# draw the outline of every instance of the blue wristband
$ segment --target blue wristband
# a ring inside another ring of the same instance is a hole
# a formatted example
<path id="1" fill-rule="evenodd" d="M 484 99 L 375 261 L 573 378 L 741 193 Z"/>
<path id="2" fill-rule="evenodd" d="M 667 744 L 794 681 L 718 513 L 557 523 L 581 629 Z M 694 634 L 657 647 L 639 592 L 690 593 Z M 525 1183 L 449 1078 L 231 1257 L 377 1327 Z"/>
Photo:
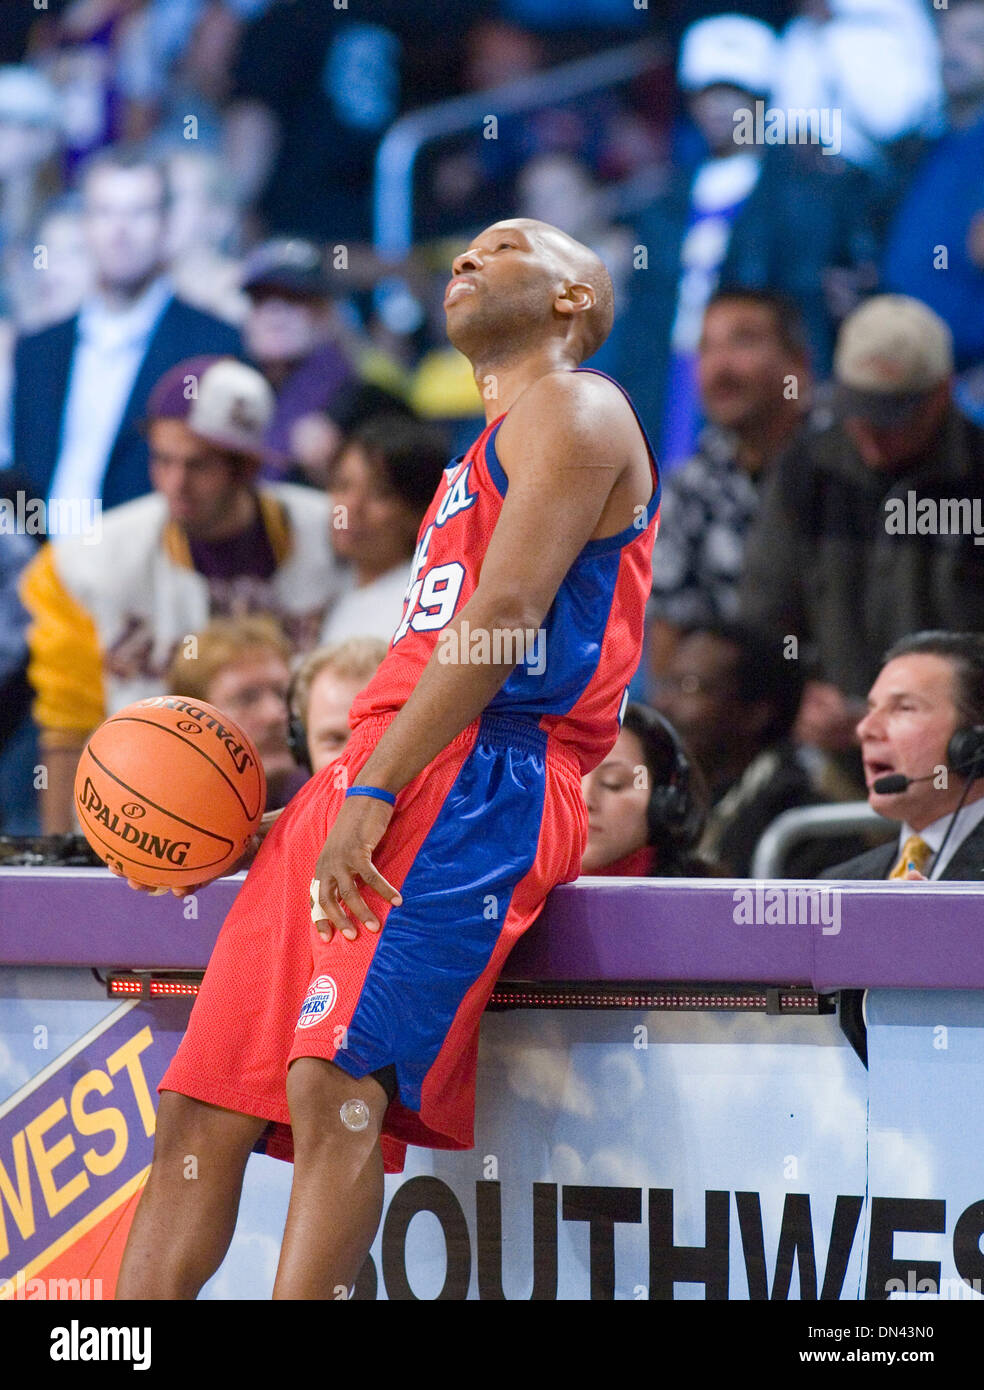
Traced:
<path id="1" fill-rule="evenodd" d="M 367 786 L 351 786 L 346 790 L 345 795 L 346 798 L 353 795 L 360 795 L 367 796 L 382 800 L 395 807 L 395 795 L 383 789 Z"/>

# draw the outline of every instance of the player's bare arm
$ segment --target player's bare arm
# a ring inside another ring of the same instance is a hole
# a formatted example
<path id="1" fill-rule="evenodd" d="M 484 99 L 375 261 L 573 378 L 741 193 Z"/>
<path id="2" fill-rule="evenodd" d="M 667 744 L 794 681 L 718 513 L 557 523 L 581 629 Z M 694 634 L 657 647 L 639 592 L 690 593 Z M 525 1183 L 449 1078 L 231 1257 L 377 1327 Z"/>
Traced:
<path id="1" fill-rule="evenodd" d="M 538 378 L 516 401 L 499 431 L 496 452 L 510 482 L 499 520 L 486 554 L 478 587 L 447 627 L 459 631 L 466 620 L 470 630 L 539 629 L 564 578 L 586 542 L 597 536 L 615 534 L 636 522 L 651 496 L 651 476 L 645 445 L 630 407 L 615 386 L 600 377 L 561 371 Z M 436 647 L 412 694 L 386 730 L 355 782 L 398 793 L 483 711 L 506 680 L 515 663 L 459 664 L 441 662 Z M 321 904 L 328 917 L 319 927 L 326 936 L 335 927 L 352 940 L 358 932 L 335 898 L 331 885 L 356 919 L 375 931 L 379 923 L 358 892 L 356 876 L 388 902 L 398 904 L 401 896 L 374 868 L 371 857 L 390 820 L 393 808 L 376 798 L 347 798 L 318 859 L 315 876 L 321 886 Z"/>

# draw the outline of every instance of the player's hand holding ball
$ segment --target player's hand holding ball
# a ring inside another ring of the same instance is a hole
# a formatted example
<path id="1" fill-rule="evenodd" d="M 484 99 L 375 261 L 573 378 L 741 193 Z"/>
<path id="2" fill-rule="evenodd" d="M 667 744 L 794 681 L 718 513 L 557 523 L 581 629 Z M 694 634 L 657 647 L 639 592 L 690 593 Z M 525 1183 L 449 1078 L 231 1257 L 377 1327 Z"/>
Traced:
<path id="1" fill-rule="evenodd" d="M 380 930 L 380 923 L 363 899 L 356 884 L 356 878 L 395 907 L 403 901 L 401 895 L 377 870 L 372 861 L 372 853 L 383 836 L 393 813 L 393 806 L 375 796 L 349 795 L 345 799 L 318 858 L 312 888 L 312 917 L 323 940 L 328 941 L 336 928 L 348 941 L 357 939 L 358 929 L 341 904 L 346 905 L 355 919 L 374 932 Z"/>
<path id="2" fill-rule="evenodd" d="M 242 859 L 224 873 L 234 874 L 248 869 L 258 853 L 263 841 L 284 808 L 282 807 L 269 812 L 264 812 L 259 829 L 248 841 Z M 127 878 L 128 885 L 133 889 L 147 893 L 152 896 L 158 896 L 168 892 L 164 887 L 149 887 L 142 883 Z M 180 898 L 196 892 L 207 883 L 179 887 L 175 886 L 169 890 L 176 896 Z M 116 876 L 125 877 L 120 871 L 111 864 L 106 865 Z"/>
<path id="3" fill-rule="evenodd" d="M 266 794 L 265 775 L 256 749 L 246 734 L 217 708 L 189 697 L 158 696 L 128 706 L 103 723 L 91 736 L 80 759 L 75 782 L 75 808 L 86 839 L 115 875 L 126 878 L 131 887 L 156 895 L 169 891 L 180 897 L 244 866 L 255 856 Z"/>
<path id="4" fill-rule="evenodd" d="M 152 887 L 129 878 L 111 863 L 106 865 L 114 875 L 126 878 L 129 888 L 154 896 L 165 895 L 169 890 L 175 897 L 182 898 L 196 892 L 214 880 L 210 879 L 202 883 L 182 886 L 160 887 Z M 240 861 L 224 872 L 230 874 L 234 874 L 248 868 L 257 854 L 262 841 L 261 833 L 251 838 Z"/>

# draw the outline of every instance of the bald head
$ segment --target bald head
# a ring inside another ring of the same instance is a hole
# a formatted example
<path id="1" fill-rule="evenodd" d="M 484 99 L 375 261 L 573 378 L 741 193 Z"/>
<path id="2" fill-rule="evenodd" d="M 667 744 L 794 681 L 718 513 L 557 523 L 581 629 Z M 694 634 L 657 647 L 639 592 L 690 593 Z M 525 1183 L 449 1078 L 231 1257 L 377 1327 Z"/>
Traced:
<path id="1" fill-rule="evenodd" d="M 615 312 L 611 279 L 602 260 L 589 248 L 555 226 L 535 219 L 517 218 L 498 222 L 485 229 L 453 263 L 455 277 L 448 289 L 445 302 L 450 340 L 472 360 L 505 360 L 529 350 L 532 345 L 545 338 L 561 339 L 567 358 L 577 364 L 594 354 L 610 333 Z"/>
<path id="2" fill-rule="evenodd" d="M 538 220 L 519 218 L 512 224 L 521 227 L 552 256 L 568 284 L 569 291 L 589 288 L 593 293 L 593 304 L 580 313 L 577 320 L 582 342 L 580 362 L 591 356 L 607 339 L 614 321 L 614 294 L 610 274 L 600 257 L 592 250 L 555 226 Z"/>

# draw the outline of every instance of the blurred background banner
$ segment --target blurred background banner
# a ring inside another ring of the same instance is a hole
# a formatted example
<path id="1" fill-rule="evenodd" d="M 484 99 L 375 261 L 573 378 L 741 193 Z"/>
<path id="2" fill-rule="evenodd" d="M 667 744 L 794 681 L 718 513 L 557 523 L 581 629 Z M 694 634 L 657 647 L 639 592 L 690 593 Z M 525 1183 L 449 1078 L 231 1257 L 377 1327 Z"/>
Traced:
<path id="1" fill-rule="evenodd" d="M 19 974 L 20 999 L 8 996 L 11 973 L 5 970 L 0 1072 L 0 1298 L 111 1297 L 135 1201 L 148 1172 L 153 1150 L 157 1086 L 187 1023 L 187 1005 L 166 1001 L 149 1009 L 134 1001 L 108 1002 L 97 986 L 90 992 L 78 972 L 43 972 L 26 972 Z M 53 1008 L 49 991 L 62 989 Z"/>
<path id="2" fill-rule="evenodd" d="M 831 1015 L 784 1018 L 750 1014 L 531 1010 L 487 1015 L 482 1027 L 475 1150 L 456 1154 L 410 1149 L 404 1174 L 387 1177 L 384 1218 L 355 1297 L 409 1299 L 781 1299 L 980 1298 L 984 1287 L 979 1248 L 984 1209 L 975 1137 L 984 1118 L 984 1007 L 977 992 L 871 991 L 867 1001 L 869 1070 L 865 1069 Z M 2 1071 L 0 1081 L 0 1298 L 109 1298 L 151 1152 L 155 1088 L 185 1028 L 187 1001 L 101 1003 L 91 973 L 49 969 L 2 971 Z M 256 1153 L 249 1161 L 236 1233 L 225 1261 L 200 1294 L 203 1299 L 267 1299 L 272 1289 L 291 1184 L 292 1165 Z"/>

